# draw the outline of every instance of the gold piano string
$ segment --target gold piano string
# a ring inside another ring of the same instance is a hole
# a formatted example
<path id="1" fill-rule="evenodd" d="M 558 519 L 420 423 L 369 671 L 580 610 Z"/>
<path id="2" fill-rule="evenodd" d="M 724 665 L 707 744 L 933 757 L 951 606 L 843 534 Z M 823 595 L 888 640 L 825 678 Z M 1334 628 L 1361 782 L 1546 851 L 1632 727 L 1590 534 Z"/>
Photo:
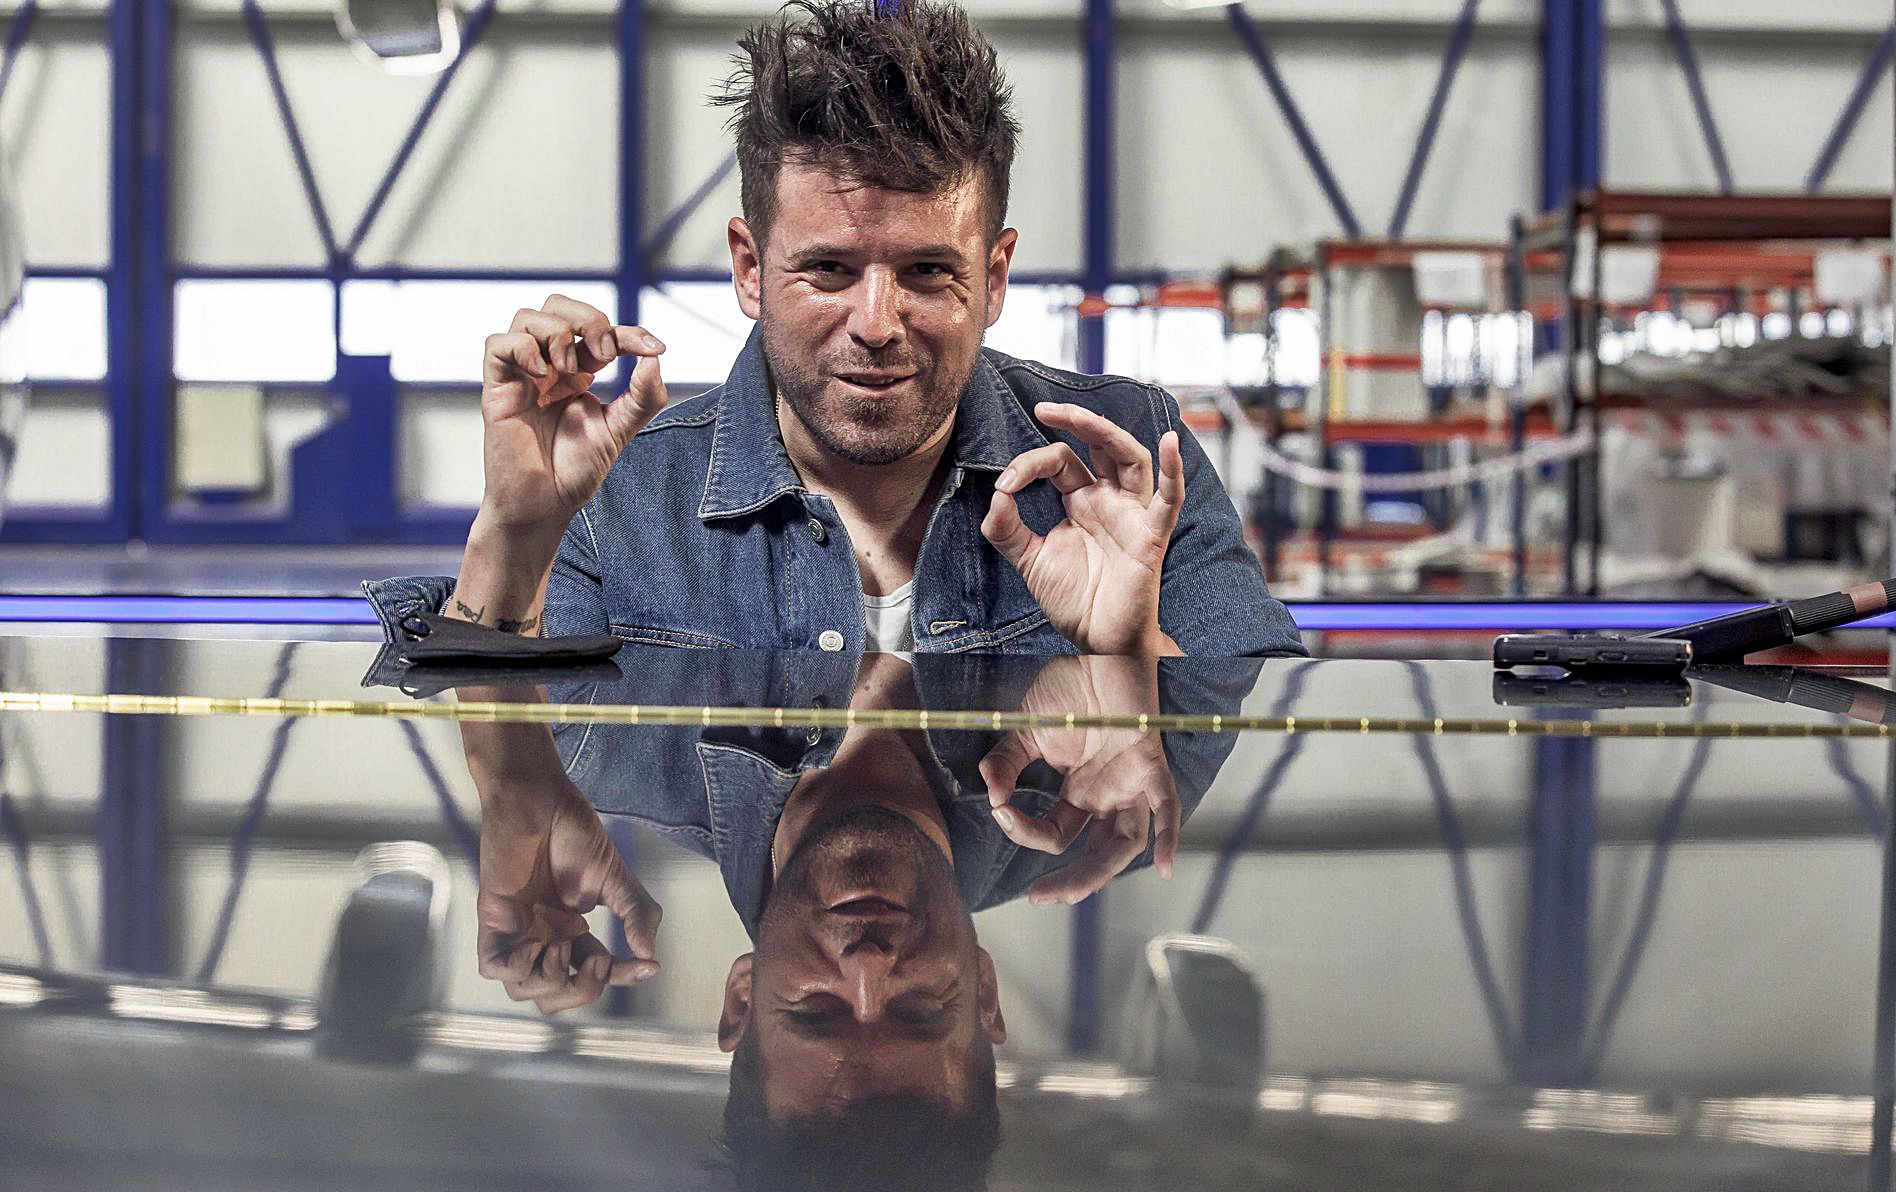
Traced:
<path id="1" fill-rule="evenodd" d="M 0 691 L 0 712 L 81 713 L 114 715 L 375 718 L 459 721 L 749 727 L 941 729 L 1000 731 L 1049 728 L 1167 732 L 1542 736 L 1640 739 L 1717 737 L 1741 739 L 1888 739 L 1890 726 L 1851 721 L 1796 723 L 1669 723 L 1654 721 L 1599 722 L 1579 719 L 1536 720 L 1473 718 L 1259 716 L 1214 714 L 1019 712 L 976 710 L 852 709 L 486 702 L 323 700 Z"/>

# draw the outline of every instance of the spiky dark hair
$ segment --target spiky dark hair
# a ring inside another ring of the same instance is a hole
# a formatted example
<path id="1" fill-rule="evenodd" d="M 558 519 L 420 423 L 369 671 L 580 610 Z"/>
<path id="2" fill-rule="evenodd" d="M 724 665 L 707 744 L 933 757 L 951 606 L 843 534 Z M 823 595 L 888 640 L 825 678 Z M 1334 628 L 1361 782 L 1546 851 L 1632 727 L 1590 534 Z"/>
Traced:
<path id="1" fill-rule="evenodd" d="M 762 242 L 775 215 L 777 173 L 785 160 L 822 167 L 855 185 L 930 194 L 978 173 L 985 191 L 987 236 L 991 242 L 1004 228 L 1011 168 L 1019 134 L 1009 88 L 994 50 L 958 6 L 928 0 L 796 0 L 741 37 L 733 71 L 711 102 L 734 109 L 728 122 L 737 143 L 744 217 Z"/>

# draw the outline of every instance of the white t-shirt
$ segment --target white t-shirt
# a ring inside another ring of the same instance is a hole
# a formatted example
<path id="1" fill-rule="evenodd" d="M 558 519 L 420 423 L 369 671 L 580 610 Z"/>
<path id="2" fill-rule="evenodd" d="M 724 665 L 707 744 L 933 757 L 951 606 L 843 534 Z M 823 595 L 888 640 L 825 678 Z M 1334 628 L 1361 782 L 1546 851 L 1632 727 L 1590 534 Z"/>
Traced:
<path id="1" fill-rule="evenodd" d="M 866 650 L 878 652 L 912 652 L 914 648 L 912 620 L 912 605 L 914 584 L 914 579 L 886 596 L 864 595 Z"/>

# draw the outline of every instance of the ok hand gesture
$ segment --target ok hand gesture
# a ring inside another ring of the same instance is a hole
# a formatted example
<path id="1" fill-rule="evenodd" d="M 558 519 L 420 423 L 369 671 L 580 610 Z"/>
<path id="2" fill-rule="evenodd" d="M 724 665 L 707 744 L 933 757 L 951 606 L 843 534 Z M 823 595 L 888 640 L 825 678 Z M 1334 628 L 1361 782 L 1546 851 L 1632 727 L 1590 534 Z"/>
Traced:
<path id="1" fill-rule="evenodd" d="M 1000 476 L 981 532 L 1019 572 L 1050 622 L 1085 653 L 1155 656 L 1179 652 L 1159 627 L 1158 610 L 1163 561 L 1186 494 L 1177 431 L 1167 431 L 1159 445 L 1156 482 L 1152 455 L 1127 431 L 1098 414 L 1073 404 L 1039 403 L 1034 414 L 1047 425 L 1072 432 L 1088 445 L 1091 470 L 1064 441 L 1031 450 L 1015 458 Z M 1022 521 L 1014 495 L 1037 480 L 1048 480 L 1062 494 L 1066 517 L 1043 538 Z"/>

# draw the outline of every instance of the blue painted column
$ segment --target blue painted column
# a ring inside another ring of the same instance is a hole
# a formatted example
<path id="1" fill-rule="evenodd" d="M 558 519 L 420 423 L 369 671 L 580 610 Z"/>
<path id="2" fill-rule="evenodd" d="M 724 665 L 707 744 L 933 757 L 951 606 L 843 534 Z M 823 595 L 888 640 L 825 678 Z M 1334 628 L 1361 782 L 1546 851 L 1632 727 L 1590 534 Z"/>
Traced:
<path id="1" fill-rule="evenodd" d="M 169 355 L 169 309 L 164 309 L 160 326 L 149 325 L 152 289 L 143 275 L 149 263 L 144 225 L 154 214 L 163 219 L 162 194 L 155 213 L 145 203 L 149 165 L 146 153 L 155 138 L 161 153 L 166 130 L 160 119 L 148 119 L 145 44 L 154 27 L 168 36 L 169 6 L 141 4 L 136 0 L 115 0 L 107 14 L 107 32 L 112 68 L 111 86 L 109 251 L 105 277 L 107 309 L 107 366 L 105 390 L 111 433 L 109 536 L 119 540 L 142 535 L 146 494 L 139 481 L 146 458 L 164 458 L 148 443 L 143 343 L 161 332 Z"/>
<path id="2" fill-rule="evenodd" d="M 1520 1079 L 1542 1085 L 1574 1085 L 1584 1080 L 1593 863 L 1596 834 L 1595 743 L 1589 738 L 1541 738 L 1533 743 L 1535 785 L 1529 828 L 1529 896 L 1522 991 Z M 1541 709 L 1547 717 L 1573 716 L 1573 709 Z"/>
<path id="3" fill-rule="evenodd" d="M 1605 34 L 1601 0 L 1543 0 L 1541 196 L 1542 210 L 1550 210 L 1566 201 L 1573 192 L 1600 186 L 1603 127 L 1603 59 Z"/>
<path id="4" fill-rule="evenodd" d="M 1114 0 L 1085 0 L 1083 34 L 1084 56 L 1082 285 L 1087 297 L 1101 296 L 1111 281 L 1113 266 L 1115 155 Z M 1083 373 L 1096 374 L 1105 371 L 1105 318 L 1101 314 L 1081 316 L 1078 331 L 1078 370 Z"/>
<path id="5" fill-rule="evenodd" d="M 1114 0 L 1084 0 L 1083 233 L 1082 287 L 1087 297 L 1102 296 L 1112 279 L 1115 206 L 1115 147 Z M 1074 907 L 1069 974 L 1068 1049 L 1074 1055 L 1092 1054 L 1099 1046 L 1102 915 L 1103 891 Z M 1077 362 L 1079 372 L 1093 374 L 1106 371 L 1105 319 L 1103 312 L 1079 318 Z"/>
<path id="6" fill-rule="evenodd" d="M 140 500 L 129 533 L 142 538 L 162 523 L 170 498 L 171 453 L 174 440 L 173 292 L 170 248 L 170 162 L 173 53 L 171 5 L 121 0 L 121 5 L 137 12 L 139 23 L 137 109 L 133 114 L 136 160 L 135 188 L 131 196 L 115 195 L 114 207 L 130 202 L 136 205 L 133 265 L 136 296 L 135 374 L 127 379 L 135 392 L 134 415 L 129 427 L 115 427 L 114 477 L 134 481 Z M 124 442 L 124 463 L 119 463 L 119 442 Z"/>
<path id="7" fill-rule="evenodd" d="M 170 960 L 169 932 L 171 893 L 167 870 L 165 772 L 172 759 L 164 741 L 165 717 L 146 715 L 109 715 L 102 718 L 103 764 L 96 825 L 101 886 L 100 967 L 146 975 L 165 974 Z M 168 645 L 155 639 L 108 641 L 106 653 L 106 690 L 138 694 L 156 692 Z"/>
<path id="8" fill-rule="evenodd" d="M 620 64 L 619 189 L 619 256 L 616 274 L 618 305 L 616 321 L 623 325 L 638 325 L 641 291 L 647 278 L 643 247 L 645 62 L 645 23 L 644 0 L 621 0 L 617 28 Z M 630 374 L 621 362 L 615 391 L 629 381 Z"/>

